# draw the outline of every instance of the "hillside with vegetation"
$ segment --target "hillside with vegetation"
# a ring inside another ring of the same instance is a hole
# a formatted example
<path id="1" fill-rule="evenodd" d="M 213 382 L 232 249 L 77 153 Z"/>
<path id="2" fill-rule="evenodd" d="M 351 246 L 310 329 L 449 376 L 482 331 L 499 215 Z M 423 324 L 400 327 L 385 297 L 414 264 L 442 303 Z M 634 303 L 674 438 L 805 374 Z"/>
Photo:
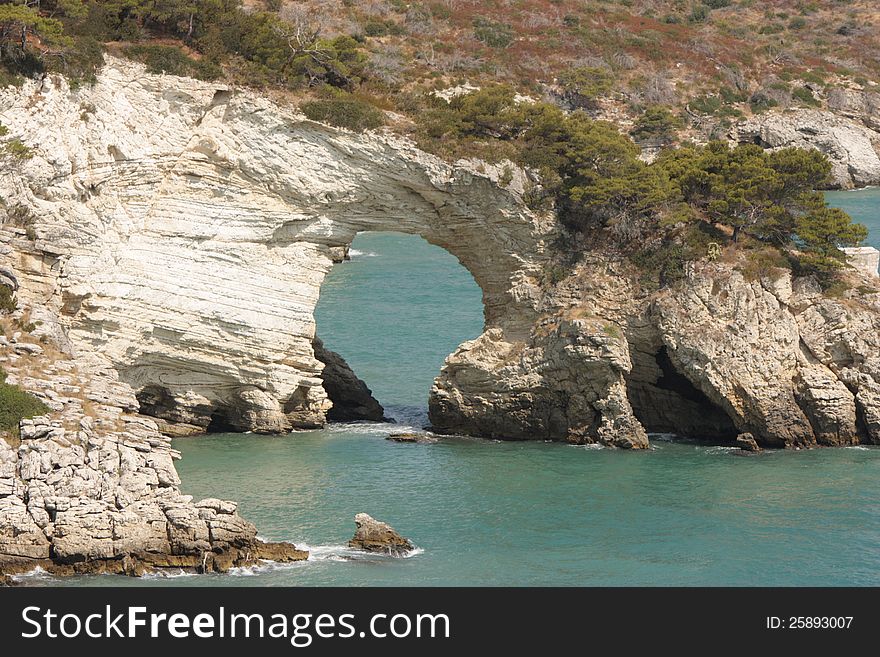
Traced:
<path id="1" fill-rule="evenodd" d="M 528 2 L 451 0 L 406 3 L 399 0 L 108 0 L 9 0 L 0 3 L 0 83 L 8 84 L 46 72 L 62 72 L 79 85 L 92 81 L 106 51 L 144 62 L 149 70 L 251 86 L 298 105 L 309 118 L 357 130 L 387 126 L 414 137 L 421 147 L 450 159 L 473 156 L 489 161 L 509 161 L 535 172 L 525 196 L 535 209 L 556 208 L 573 235 L 597 235 L 636 263 L 652 286 L 674 283 L 688 259 L 719 256 L 722 246 L 733 251 L 755 271 L 782 265 L 818 275 L 830 285 L 842 259 L 839 247 L 857 244 L 866 234 L 842 212 L 826 208 L 820 190 L 829 183 L 830 166 L 822 154 L 791 149 L 770 153 L 749 144 L 730 150 L 722 139 L 733 121 L 774 108 L 829 106 L 846 90 L 871 91 L 880 77 L 880 13 L 872 1 L 738 0 L 541 0 Z M 650 165 L 639 156 L 648 145 L 657 157 Z"/>

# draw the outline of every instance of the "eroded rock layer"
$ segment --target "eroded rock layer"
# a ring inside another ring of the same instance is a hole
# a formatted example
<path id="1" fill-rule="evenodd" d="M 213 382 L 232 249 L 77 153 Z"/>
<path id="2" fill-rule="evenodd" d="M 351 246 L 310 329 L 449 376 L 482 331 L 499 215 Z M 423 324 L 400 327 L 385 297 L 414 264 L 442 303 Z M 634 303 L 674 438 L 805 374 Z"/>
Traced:
<path id="1" fill-rule="evenodd" d="M 626 271 L 626 264 L 587 248 L 583 261 L 572 275 L 548 291 L 543 300 L 544 312 L 527 339 L 514 343 L 491 331 L 464 345 L 448 358 L 431 394 L 431 417 L 435 430 L 512 438 L 566 439 L 572 442 L 599 442 L 625 447 L 647 447 L 645 431 L 668 432 L 708 441 L 733 443 L 738 433 L 750 432 L 761 446 L 780 447 L 879 443 L 878 425 L 880 370 L 880 294 L 875 277 L 856 271 L 849 272 L 856 285 L 842 298 L 828 298 L 811 278 L 794 278 L 789 270 L 770 270 L 751 281 L 729 264 L 705 262 L 689 265 L 683 282 L 653 294 L 638 289 Z"/>
<path id="2" fill-rule="evenodd" d="M 209 499 L 198 501 L 181 493 L 173 459 L 180 457 L 152 419 L 136 414 L 137 404 L 130 386 L 118 380 L 116 371 L 91 358 L 70 359 L 18 331 L 0 350 L 0 360 L 9 382 L 29 390 L 50 408 L 49 415 L 21 421 L 20 434 L 0 438 L 0 573 L 26 572 L 38 566 L 53 573 L 107 573 L 137 575 L 154 568 L 182 568 L 200 571 L 224 571 L 233 566 L 252 564 L 263 558 L 284 561 L 304 559 L 309 555 L 288 544 L 266 544 L 256 538 L 256 528 L 238 514 L 236 502 Z"/>
<path id="3" fill-rule="evenodd" d="M 483 290 L 485 331 L 450 354 L 429 395 L 430 419 L 435 431 L 511 439 L 564 440 L 636 448 L 648 447 L 648 431 L 664 431 L 724 442 L 748 432 L 759 447 L 880 443 L 880 309 L 876 278 L 854 271 L 851 291 L 834 300 L 822 294 L 812 279 L 794 279 L 790 271 L 765 271 L 748 280 L 729 263 L 703 261 L 690 265 L 678 285 L 651 294 L 641 288 L 628 263 L 587 239 L 576 245 L 580 264 L 555 277 L 552 243 L 563 231 L 552 215 L 534 215 L 522 201 L 524 174 L 471 162 L 449 165 L 390 134 L 359 135 L 322 126 L 252 93 L 187 79 L 146 74 L 138 65 L 110 60 L 95 84 L 72 90 L 58 77 L 0 91 L 0 121 L 32 151 L 24 160 L 5 155 L 0 171 L 3 223 L 0 232 L 0 283 L 16 291 L 18 310 L 7 321 L 28 329 L 1 341 L 0 357 L 13 382 L 40 395 L 52 413 L 22 426 L 21 441 L 0 442 L 0 559 L 6 571 L 36 563 L 134 573 L 153 564 L 222 569 L 258 558 L 304 558 L 290 545 L 263 546 L 230 501 L 195 501 L 181 493 L 168 437 L 214 430 L 277 432 L 322 426 L 336 412 L 341 419 L 381 418 L 382 408 L 340 358 L 316 343 L 313 313 L 322 281 L 360 230 L 393 230 L 420 235 L 457 256 Z"/>
<path id="4" fill-rule="evenodd" d="M 323 277 L 359 230 L 394 230 L 418 234 L 452 252 L 470 270 L 483 290 L 487 323 L 515 334 L 531 324 L 544 238 L 553 222 L 533 217 L 515 195 L 468 167 L 451 167 L 392 136 L 358 136 L 313 123 L 258 96 L 192 80 L 144 74 L 142 67 L 112 60 L 94 85 L 72 91 L 58 77 L 0 92 L 0 118 L 14 136 L 34 148 L 33 157 L 0 174 L 0 187 L 15 221 L 34 239 L 31 254 L 10 261 L 22 283 L 21 299 L 55 312 L 75 352 L 100 352 L 141 397 L 146 408 L 167 409 L 165 419 L 196 427 L 225 422 L 235 429 L 269 433 L 322 425 L 331 406 L 321 382 L 322 363 L 314 357 L 314 311 Z"/>

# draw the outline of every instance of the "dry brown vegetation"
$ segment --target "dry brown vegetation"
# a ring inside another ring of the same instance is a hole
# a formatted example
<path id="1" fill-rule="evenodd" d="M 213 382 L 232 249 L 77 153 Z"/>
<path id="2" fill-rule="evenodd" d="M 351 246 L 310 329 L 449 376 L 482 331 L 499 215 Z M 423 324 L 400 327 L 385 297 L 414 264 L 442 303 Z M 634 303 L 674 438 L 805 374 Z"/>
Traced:
<path id="1" fill-rule="evenodd" d="M 372 95 L 396 98 L 394 105 L 406 107 L 405 92 L 468 82 L 505 81 L 530 94 L 545 95 L 562 72 L 580 65 L 610 70 L 614 79 L 611 97 L 632 109 L 660 103 L 682 109 L 690 102 L 693 114 L 716 115 L 722 120 L 739 111 L 746 114 L 773 106 L 820 103 L 836 87 L 871 88 L 880 77 L 880 10 L 872 0 L 819 2 L 800 0 L 730 0 L 707 0 L 707 4 L 680 0 L 438 0 L 426 2 L 327 0 L 282 1 L 278 14 L 293 21 L 308 21 L 324 35 L 355 34 L 369 52 L 371 77 L 363 83 Z M 273 3 L 251 2 L 251 6 L 266 8 Z"/>

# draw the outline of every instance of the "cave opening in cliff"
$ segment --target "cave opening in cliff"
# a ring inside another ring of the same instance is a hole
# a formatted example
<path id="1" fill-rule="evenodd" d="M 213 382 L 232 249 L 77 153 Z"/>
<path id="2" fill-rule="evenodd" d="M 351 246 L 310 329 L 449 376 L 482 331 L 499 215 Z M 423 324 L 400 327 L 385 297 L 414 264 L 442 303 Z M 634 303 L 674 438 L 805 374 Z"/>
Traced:
<path id="1" fill-rule="evenodd" d="M 483 330 L 484 315 L 482 291 L 468 270 L 450 253 L 416 235 L 391 232 L 364 232 L 357 235 L 348 252 L 348 259 L 336 264 L 324 281 L 315 314 L 317 339 L 314 346 L 316 357 L 324 363 L 324 387 L 334 404 L 327 418 L 332 421 L 377 420 L 388 417 L 405 424 L 427 425 L 426 409 L 430 389 L 445 360 L 461 343 L 478 336 Z M 359 390 L 356 383 L 359 378 L 365 385 Z M 384 408 L 372 403 L 370 399 L 377 400 Z"/>
<path id="2" fill-rule="evenodd" d="M 217 408 L 211 413 L 209 423 L 204 431 L 209 434 L 216 433 L 226 433 L 238 431 L 229 418 L 228 410 L 224 408 Z"/>
<path id="3" fill-rule="evenodd" d="M 674 366 L 665 345 L 655 350 L 645 351 L 634 349 L 632 353 L 633 367 L 627 379 L 627 391 L 634 413 L 648 432 L 672 434 L 678 437 L 709 442 L 724 442 L 733 441 L 737 434 L 736 428 L 725 411 L 713 402 Z"/>

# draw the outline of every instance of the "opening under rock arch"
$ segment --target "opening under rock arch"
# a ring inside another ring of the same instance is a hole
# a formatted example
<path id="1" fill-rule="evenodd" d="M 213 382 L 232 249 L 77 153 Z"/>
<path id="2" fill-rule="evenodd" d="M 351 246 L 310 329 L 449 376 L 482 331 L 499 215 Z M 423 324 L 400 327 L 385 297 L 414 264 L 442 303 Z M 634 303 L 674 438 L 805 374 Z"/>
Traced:
<path id="1" fill-rule="evenodd" d="M 357 235 L 349 252 L 350 260 L 336 265 L 324 281 L 315 314 L 317 334 L 327 349 L 337 352 L 345 359 L 353 372 L 369 386 L 374 396 L 384 407 L 384 414 L 399 421 L 425 424 L 428 392 L 446 357 L 464 341 L 477 337 L 484 328 L 482 292 L 470 273 L 451 254 L 415 235 L 390 232 L 370 232 Z M 325 381 L 325 388 L 337 408 L 344 403 Z M 328 419 L 343 420 L 357 418 L 334 416 L 332 409 Z"/>
<path id="2" fill-rule="evenodd" d="M 627 379 L 628 396 L 636 416 L 648 432 L 673 433 L 683 437 L 705 441 L 732 441 L 738 433 L 729 416 L 675 368 L 665 346 L 660 346 L 654 353 L 633 350 L 633 368 Z"/>

